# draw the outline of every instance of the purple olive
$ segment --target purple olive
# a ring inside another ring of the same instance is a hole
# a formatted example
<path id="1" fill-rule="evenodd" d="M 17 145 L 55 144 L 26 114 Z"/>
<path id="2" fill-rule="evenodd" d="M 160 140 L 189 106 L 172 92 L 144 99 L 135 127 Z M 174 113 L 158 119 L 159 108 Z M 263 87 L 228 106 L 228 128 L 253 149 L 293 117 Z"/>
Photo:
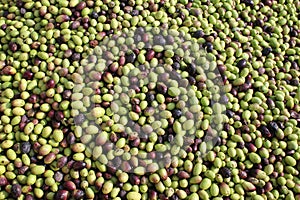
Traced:
<path id="1" fill-rule="evenodd" d="M 17 198 L 21 196 L 22 192 L 22 190 L 21 185 L 17 184 L 13 184 L 11 189 L 11 193 L 14 198 Z"/>

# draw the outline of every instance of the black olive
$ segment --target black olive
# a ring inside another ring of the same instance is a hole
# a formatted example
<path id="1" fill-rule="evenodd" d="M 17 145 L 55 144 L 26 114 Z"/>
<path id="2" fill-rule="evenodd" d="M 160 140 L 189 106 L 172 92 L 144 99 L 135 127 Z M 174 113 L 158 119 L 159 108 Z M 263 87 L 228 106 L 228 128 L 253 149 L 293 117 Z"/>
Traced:
<path id="1" fill-rule="evenodd" d="M 276 132 L 279 128 L 277 123 L 273 121 L 269 123 L 269 128 L 270 128 L 272 132 Z"/>
<path id="2" fill-rule="evenodd" d="M 207 52 L 212 52 L 213 48 L 213 47 L 212 43 L 208 42 L 207 41 L 204 45 L 204 47 L 206 47 Z"/>
<path id="3" fill-rule="evenodd" d="M 155 98 L 154 94 L 150 93 L 147 93 L 146 95 L 146 99 L 148 103 L 154 102 L 153 101 Z"/>
<path id="4" fill-rule="evenodd" d="M 297 37 L 298 36 L 298 32 L 294 30 L 292 31 L 291 31 L 290 35 L 293 37 Z"/>
<path id="5" fill-rule="evenodd" d="M 179 63 L 181 59 L 179 55 L 174 55 L 173 57 L 174 63 L 175 61 Z"/>
<path id="6" fill-rule="evenodd" d="M 196 67 L 194 63 L 192 63 L 187 66 L 187 71 L 190 75 L 194 75 L 196 72 Z"/>
<path id="7" fill-rule="evenodd" d="M 182 111 L 179 109 L 174 109 L 172 113 L 172 116 L 176 119 L 180 118 L 182 115 Z"/>
<path id="8" fill-rule="evenodd" d="M 195 85 L 196 83 L 196 79 L 192 76 L 190 76 L 186 79 L 188 79 L 190 85 Z"/>
<path id="9" fill-rule="evenodd" d="M 262 27 L 263 25 L 263 20 L 261 19 L 257 19 L 254 23 L 255 27 L 256 26 Z"/>
<path id="10" fill-rule="evenodd" d="M 261 126 L 260 128 L 261 132 L 264 137 L 268 138 L 272 137 L 272 134 L 269 129 L 265 126 Z"/>
<path id="11" fill-rule="evenodd" d="M 240 2 L 244 3 L 248 6 L 253 6 L 254 4 L 253 0 L 243 0 Z"/>
<path id="12" fill-rule="evenodd" d="M 231 177 L 231 170 L 226 167 L 222 167 L 219 171 L 222 176 L 222 177 L 227 178 Z"/>
<path id="13" fill-rule="evenodd" d="M 299 80 L 297 79 L 292 79 L 290 82 L 290 84 L 294 86 L 298 86 L 299 84 Z"/>
<path id="14" fill-rule="evenodd" d="M 93 19 L 97 19 L 99 16 L 97 12 L 93 11 L 91 14 L 91 16 Z"/>
<path id="15" fill-rule="evenodd" d="M 234 117 L 235 113 L 234 112 L 230 110 L 226 110 L 226 115 L 231 118 Z"/>
<path id="16" fill-rule="evenodd" d="M 238 60 L 237 67 L 242 68 L 244 68 L 246 66 L 247 62 L 245 59 L 241 59 L 239 62 Z"/>
<path id="17" fill-rule="evenodd" d="M 155 35 L 157 36 L 154 36 L 153 40 L 153 44 L 156 45 L 160 45 L 164 46 L 166 43 L 166 41 L 164 37 L 160 35 Z"/>
<path id="18" fill-rule="evenodd" d="M 175 62 L 172 64 L 172 68 L 175 70 L 177 70 L 181 67 L 180 66 L 179 62 Z"/>
<path id="19" fill-rule="evenodd" d="M 127 63 L 133 63 L 135 61 L 136 57 L 135 53 L 133 52 L 130 53 L 125 55 L 126 64 Z"/>
<path id="20" fill-rule="evenodd" d="M 22 192 L 21 186 L 18 184 L 13 184 L 11 190 L 12 196 L 15 198 L 17 198 L 21 196 Z"/>
<path id="21" fill-rule="evenodd" d="M 31 145 L 30 142 L 26 141 L 28 142 L 22 142 L 20 148 L 21 152 L 25 153 L 25 154 L 29 153 L 31 149 Z"/>
<path id="22" fill-rule="evenodd" d="M 203 31 L 201 30 L 197 30 L 193 35 L 194 37 L 198 39 L 199 38 L 201 38 L 205 35 Z"/>
<path id="23" fill-rule="evenodd" d="M 263 31 L 265 31 L 265 32 L 270 34 L 271 33 L 274 31 L 274 28 L 270 26 L 264 25 L 263 27 Z"/>
<path id="24" fill-rule="evenodd" d="M 179 197 L 175 194 L 176 195 L 172 195 L 170 198 L 170 200 L 179 200 Z"/>
<path id="25" fill-rule="evenodd" d="M 226 96 L 228 95 L 222 95 L 220 99 L 220 103 L 225 104 L 227 104 L 229 101 L 228 97 Z"/>
<path id="26" fill-rule="evenodd" d="M 71 60 L 74 61 L 79 61 L 81 57 L 82 56 L 78 53 L 73 53 L 71 57 Z"/>
<path id="27" fill-rule="evenodd" d="M 268 55 L 272 52 L 272 49 L 269 47 L 267 47 L 263 49 L 262 54 L 263 56 L 267 56 Z"/>
<path id="28" fill-rule="evenodd" d="M 80 114 L 74 117 L 74 122 L 76 125 L 80 125 L 84 122 L 85 118 L 86 117 L 82 114 Z"/>

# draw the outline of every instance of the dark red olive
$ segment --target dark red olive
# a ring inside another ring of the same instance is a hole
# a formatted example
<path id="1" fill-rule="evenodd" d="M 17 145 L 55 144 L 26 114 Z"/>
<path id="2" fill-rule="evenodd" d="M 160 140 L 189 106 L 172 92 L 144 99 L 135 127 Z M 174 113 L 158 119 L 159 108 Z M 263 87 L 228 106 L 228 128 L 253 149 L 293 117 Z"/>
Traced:
<path id="1" fill-rule="evenodd" d="M 22 77 L 27 80 L 32 80 L 33 76 L 33 73 L 30 71 L 28 70 L 24 72 Z"/>
<path id="2" fill-rule="evenodd" d="M 54 199 L 57 200 L 67 200 L 69 195 L 69 192 L 66 190 L 59 190 L 56 194 Z"/>
<path id="3" fill-rule="evenodd" d="M 59 121 L 53 120 L 51 123 L 54 129 L 55 128 L 60 128 L 61 124 L 61 122 Z"/>
<path id="4" fill-rule="evenodd" d="M 28 166 L 23 166 L 18 169 L 18 173 L 21 175 L 24 175 L 27 171 L 29 168 Z"/>
<path id="5" fill-rule="evenodd" d="M 51 79 L 47 81 L 46 86 L 49 90 L 49 88 L 54 88 L 55 86 L 55 81 L 52 79 Z"/>
<path id="6" fill-rule="evenodd" d="M 86 167 L 86 163 L 82 161 L 77 161 L 73 164 L 72 168 L 75 170 L 80 170 L 85 168 Z"/>
<path id="7" fill-rule="evenodd" d="M 14 42 L 10 42 L 9 45 L 9 49 L 14 52 L 16 52 L 18 49 L 18 45 Z"/>
<path id="8" fill-rule="evenodd" d="M 78 189 L 79 190 L 75 190 L 73 194 L 73 197 L 77 200 L 82 199 L 84 196 L 85 195 L 83 191 Z"/>
<path id="9" fill-rule="evenodd" d="M 147 52 L 146 56 L 146 60 L 149 61 L 154 58 L 155 54 L 155 51 L 151 49 Z"/>
<path id="10" fill-rule="evenodd" d="M 135 185 L 139 185 L 140 184 L 140 180 L 139 177 L 133 174 L 131 174 L 129 179 L 131 184 Z"/>
<path id="11" fill-rule="evenodd" d="M 76 184 L 75 186 L 74 182 L 70 181 L 66 181 L 63 185 L 65 189 L 70 190 L 68 191 L 72 191 L 76 189 Z"/>
<path id="12" fill-rule="evenodd" d="M 65 156 L 62 157 L 57 160 L 57 167 L 60 168 L 64 167 L 66 165 L 67 161 L 67 157 Z"/>
<path id="13" fill-rule="evenodd" d="M 58 121 L 60 121 L 64 119 L 64 115 L 62 111 L 59 111 L 55 112 L 55 119 Z"/>
<path id="14" fill-rule="evenodd" d="M 184 171 L 179 171 L 181 172 L 178 172 L 177 176 L 181 179 L 186 179 L 190 177 L 189 173 L 188 173 Z"/>
<path id="15" fill-rule="evenodd" d="M 75 30 L 73 29 L 78 29 L 80 25 L 80 22 L 78 21 L 74 21 L 73 23 L 72 21 L 71 28 L 71 29 Z"/>

